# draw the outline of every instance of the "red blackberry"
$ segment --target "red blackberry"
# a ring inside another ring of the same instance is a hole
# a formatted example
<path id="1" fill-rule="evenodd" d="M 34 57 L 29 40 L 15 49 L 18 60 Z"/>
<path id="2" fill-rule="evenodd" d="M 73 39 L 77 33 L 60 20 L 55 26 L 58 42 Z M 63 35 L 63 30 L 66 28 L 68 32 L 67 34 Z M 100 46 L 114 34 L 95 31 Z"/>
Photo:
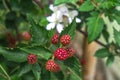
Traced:
<path id="1" fill-rule="evenodd" d="M 69 56 L 70 57 L 74 55 L 75 51 L 73 48 L 67 48 L 66 50 Z"/>
<path id="2" fill-rule="evenodd" d="M 37 56 L 34 54 L 29 54 L 27 58 L 28 63 L 31 64 L 35 64 L 37 61 Z"/>
<path id="3" fill-rule="evenodd" d="M 56 64 L 54 60 L 48 60 L 46 63 L 46 70 L 54 72 L 59 72 L 60 71 L 60 67 L 57 63 Z"/>
<path id="4" fill-rule="evenodd" d="M 59 34 L 58 33 L 54 35 L 53 36 L 51 40 L 52 44 L 57 44 L 58 42 Z"/>
<path id="5" fill-rule="evenodd" d="M 55 58 L 57 58 L 59 60 L 66 60 L 68 58 L 68 54 L 66 50 L 62 48 L 58 48 L 54 53 Z"/>
<path id="6" fill-rule="evenodd" d="M 26 41 L 30 41 L 31 37 L 30 33 L 28 32 L 23 32 L 22 34 L 22 38 Z"/>
<path id="7" fill-rule="evenodd" d="M 70 35 L 63 35 L 60 39 L 61 44 L 64 46 L 68 45 L 70 43 L 71 39 Z"/>
<path id="8" fill-rule="evenodd" d="M 14 48 L 16 44 L 16 39 L 11 35 L 12 34 L 8 32 L 7 34 L 7 38 L 9 42 L 9 46 L 10 48 Z"/>

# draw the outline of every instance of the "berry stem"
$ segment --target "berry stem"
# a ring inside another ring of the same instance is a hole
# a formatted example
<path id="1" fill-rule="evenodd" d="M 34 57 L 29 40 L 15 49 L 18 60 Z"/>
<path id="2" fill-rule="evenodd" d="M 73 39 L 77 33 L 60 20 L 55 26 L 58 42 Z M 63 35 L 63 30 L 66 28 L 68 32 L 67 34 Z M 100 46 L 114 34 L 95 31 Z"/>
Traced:
<path id="1" fill-rule="evenodd" d="M 64 45 L 60 44 L 59 48 L 64 47 L 62 46 Z"/>
<path id="2" fill-rule="evenodd" d="M 53 61 L 55 57 L 53 56 L 55 55 L 52 55 L 52 59 Z"/>

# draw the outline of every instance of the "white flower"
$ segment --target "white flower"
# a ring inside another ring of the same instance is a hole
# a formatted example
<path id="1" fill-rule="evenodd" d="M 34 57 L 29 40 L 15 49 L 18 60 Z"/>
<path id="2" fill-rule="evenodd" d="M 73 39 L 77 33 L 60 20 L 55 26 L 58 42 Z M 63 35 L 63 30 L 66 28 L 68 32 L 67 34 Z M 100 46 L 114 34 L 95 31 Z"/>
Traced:
<path id="1" fill-rule="evenodd" d="M 62 4 L 57 6 L 53 6 L 52 3 L 49 7 L 52 12 L 53 10 L 53 14 L 52 15 L 47 17 L 47 19 L 50 23 L 46 26 L 46 29 L 49 30 L 54 29 L 56 27 L 57 30 L 60 34 L 63 29 L 64 27 L 65 26 L 71 23 L 76 16 L 78 16 L 78 11 L 76 10 L 69 10 L 67 5 L 66 4 Z M 76 22 L 78 23 L 82 21 L 78 18 L 76 18 Z"/>
<path id="2" fill-rule="evenodd" d="M 62 22 L 62 13 L 59 11 L 56 12 L 52 14 L 52 15 L 47 17 L 47 19 L 50 23 L 45 27 L 47 28 L 45 29 L 50 30 L 55 28 L 55 25 L 57 30 L 60 34 L 61 32 L 62 31 L 64 27 L 62 23 L 61 25 L 60 22 Z"/>

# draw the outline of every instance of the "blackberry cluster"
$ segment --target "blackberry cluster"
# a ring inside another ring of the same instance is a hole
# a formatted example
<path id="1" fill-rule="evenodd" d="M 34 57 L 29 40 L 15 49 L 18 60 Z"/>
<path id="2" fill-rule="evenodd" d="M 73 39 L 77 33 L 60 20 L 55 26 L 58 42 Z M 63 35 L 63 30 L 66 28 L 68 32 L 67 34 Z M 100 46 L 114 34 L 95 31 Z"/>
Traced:
<path id="1" fill-rule="evenodd" d="M 58 33 L 54 35 L 53 36 L 51 40 L 51 43 L 55 45 L 58 44 L 59 40 L 60 42 L 62 46 L 62 47 L 57 48 L 54 53 L 53 57 L 57 59 L 58 60 L 64 60 L 68 59 L 68 58 L 73 56 L 75 52 L 76 51 L 72 48 L 66 47 L 71 43 L 71 39 L 70 35 L 66 34 L 60 37 L 60 36 Z M 54 72 L 59 72 L 60 70 L 60 65 L 54 62 L 56 61 L 52 60 L 48 60 L 46 63 L 46 70 Z"/>

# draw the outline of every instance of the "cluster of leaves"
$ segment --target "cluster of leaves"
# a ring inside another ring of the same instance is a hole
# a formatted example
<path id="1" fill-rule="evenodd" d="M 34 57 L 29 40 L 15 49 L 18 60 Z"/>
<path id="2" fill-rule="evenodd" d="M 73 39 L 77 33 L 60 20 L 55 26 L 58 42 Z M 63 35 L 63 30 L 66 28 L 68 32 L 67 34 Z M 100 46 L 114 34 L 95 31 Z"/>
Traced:
<path id="1" fill-rule="evenodd" d="M 106 42 L 106 44 L 102 44 L 102 45 L 104 48 L 98 50 L 95 55 L 96 56 L 99 58 L 103 58 L 107 57 L 106 65 L 107 63 L 107 65 L 111 64 L 114 60 L 114 58 L 116 55 L 119 56 L 120 52 L 119 53 L 120 47 L 119 43 L 120 41 L 120 35 L 119 37 L 120 33 L 119 28 L 118 29 L 114 28 L 117 26 L 112 26 L 113 32 L 114 38 L 113 36 L 114 40 L 111 42 L 109 42 L 110 32 L 109 34 L 108 29 L 111 27 L 107 25 L 106 24 L 105 16 L 106 18 L 107 16 L 111 24 L 114 20 L 115 21 L 120 25 L 119 20 L 120 22 L 120 13 L 119 15 L 120 11 L 117 8 L 117 6 L 120 6 L 120 1 L 118 0 L 103 0 L 105 1 L 101 0 L 87 0 L 77 9 L 81 12 L 86 13 L 87 11 L 87 16 L 84 16 L 84 21 L 86 22 L 88 37 L 88 42 L 91 43 L 92 41 L 96 41 L 96 43 L 99 39 L 101 35 L 103 36 Z M 102 40 L 101 43 L 103 43 Z"/>

